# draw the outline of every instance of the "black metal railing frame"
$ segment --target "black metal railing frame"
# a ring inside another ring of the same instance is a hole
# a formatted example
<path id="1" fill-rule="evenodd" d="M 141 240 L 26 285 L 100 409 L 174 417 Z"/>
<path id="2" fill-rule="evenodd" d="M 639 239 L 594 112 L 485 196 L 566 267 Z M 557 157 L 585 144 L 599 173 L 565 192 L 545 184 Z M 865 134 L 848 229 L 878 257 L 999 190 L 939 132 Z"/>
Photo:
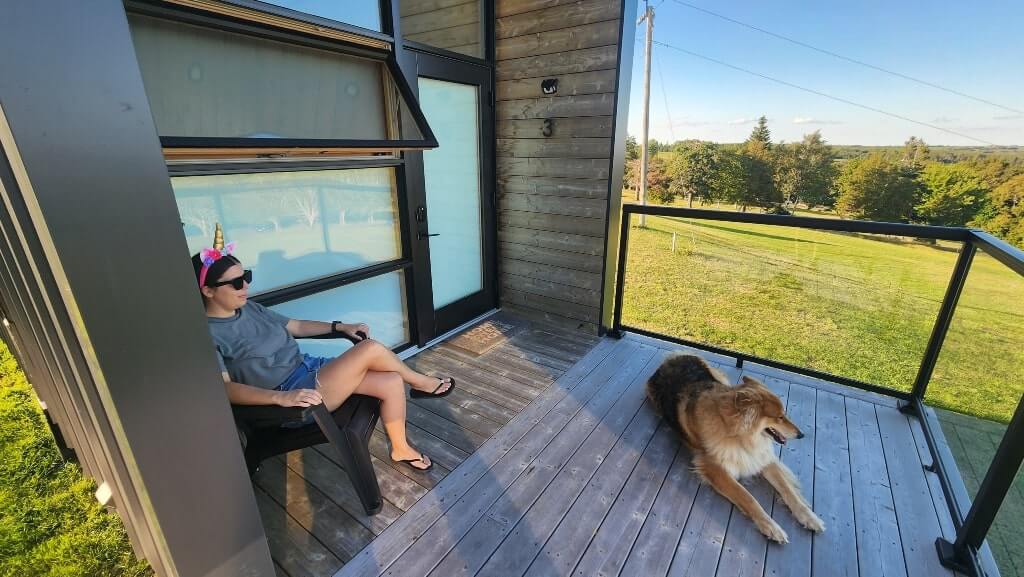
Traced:
<path id="1" fill-rule="evenodd" d="M 628 204 L 623 205 L 611 336 L 621 337 L 627 331 L 662 339 L 735 358 L 737 367 L 748 361 L 901 399 L 902 410 L 919 418 L 933 461 L 929 469 L 938 475 L 956 530 L 955 542 L 939 538 L 935 544 L 943 563 L 949 567 L 978 577 L 987 574 L 979 556 L 985 537 L 1024 459 L 1024 400 L 1020 401 L 977 493 L 966 512 L 950 477 L 950 469 L 957 466 L 939 447 L 933 420 L 927 418 L 924 397 L 976 253 L 979 248 L 1018 274 L 1024 277 L 1024 252 L 983 231 L 966 228 L 792 216 Z M 910 237 L 961 242 L 962 246 L 911 391 L 906 392 L 812 369 L 625 325 L 622 321 L 622 307 L 631 218 L 634 214 L 745 223 L 853 233 Z"/>

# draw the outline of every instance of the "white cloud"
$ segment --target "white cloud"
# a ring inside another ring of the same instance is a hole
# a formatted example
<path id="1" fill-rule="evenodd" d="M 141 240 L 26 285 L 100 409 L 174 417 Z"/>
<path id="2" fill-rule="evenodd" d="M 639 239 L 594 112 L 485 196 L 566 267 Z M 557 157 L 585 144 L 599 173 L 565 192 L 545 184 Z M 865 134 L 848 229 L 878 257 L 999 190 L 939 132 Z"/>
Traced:
<path id="1" fill-rule="evenodd" d="M 733 120 L 728 121 L 728 124 L 733 125 L 739 125 L 748 124 L 752 123 L 757 122 L 758 118 L 738 118 Z"/>
<path id="2" fill-rule="evenodd" d="M 953 123 L 959 121 L 959 118 L 955 118 L 940 116 L 933 119 L 932 122 L 938 124 L 948 124 Z"/>
<path id="3" fill-rule="evenodd" d="M 793 124 L 820 125 L 831 125 L 842 124 L 842 121 L 816 119 L 809 117 L 795 117 L 791 120 Z"/>
<path id="4" fill-rule="evenodd" d="M 994 116 L 992 120 L 1017 120 L 1024 119 L 1024 114 L 1012 114 L 1008 115 Z"/>

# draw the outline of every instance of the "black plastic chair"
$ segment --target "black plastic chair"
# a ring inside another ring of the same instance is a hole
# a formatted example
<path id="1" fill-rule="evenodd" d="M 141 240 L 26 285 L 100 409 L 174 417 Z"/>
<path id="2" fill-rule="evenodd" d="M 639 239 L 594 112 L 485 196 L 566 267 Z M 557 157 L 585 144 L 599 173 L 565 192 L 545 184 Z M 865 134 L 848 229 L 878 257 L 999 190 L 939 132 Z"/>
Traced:
<path id="1" fill-rule="evenodd" d="M 257 471 L 261 462 L 270 457 L 329 441 L 335 451 L 367 514 L 374 515 L 382 509 L 382 498 L 368 447 L 369 439 L 380 415 L 380 402 L 377 398 L 354 394 L 331 414 L 322 404 L 306 408 L 269 405 L 231 405 L 237 427 L 244 437 L 244 454 L 250 477 Z M 304 419 L 310 413 L 315 422 L 301 427 L 287 428 L 280 425 Z M 354 342 L 359 342 L 345 333 L 334 332 L 324 335 L 305 338 L 346 338 Z"/>

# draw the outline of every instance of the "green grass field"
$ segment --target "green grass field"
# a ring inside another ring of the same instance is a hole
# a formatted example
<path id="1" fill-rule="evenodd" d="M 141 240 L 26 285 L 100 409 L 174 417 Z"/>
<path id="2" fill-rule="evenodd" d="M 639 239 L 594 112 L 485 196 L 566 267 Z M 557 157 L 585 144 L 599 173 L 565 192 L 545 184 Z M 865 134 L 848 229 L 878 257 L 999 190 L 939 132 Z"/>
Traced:
<path id="1" fill-rule="evenodd" d="M 638 228 L 635 216 L 630 240 L 623 308 L 624 324 L 791 363 L 905 391 L 911 387 L 958 255 L 955 243 L 941 243 L 936 246 L 879 237 L 781 227 L 648 216 L 647 228 Z M 979 250 L 926 397 L 932 405 L 1001 422 L 1008 421 L 1024 387 L 1024 280 Z M 673 232 L 677 249 L 672 252 Z"/>
<path id="2" fill-rule="evenodd" d="M 153 575 L 146 562 L 136 560 L 121 521 L 114 512 L 105 510 L 94 497 L 95 482 L 83 476 L 78 465 L 63 461 L 45 422 L 37 398 L 4 344 L 0 341 L 0 577 L 144 577 Z"/>

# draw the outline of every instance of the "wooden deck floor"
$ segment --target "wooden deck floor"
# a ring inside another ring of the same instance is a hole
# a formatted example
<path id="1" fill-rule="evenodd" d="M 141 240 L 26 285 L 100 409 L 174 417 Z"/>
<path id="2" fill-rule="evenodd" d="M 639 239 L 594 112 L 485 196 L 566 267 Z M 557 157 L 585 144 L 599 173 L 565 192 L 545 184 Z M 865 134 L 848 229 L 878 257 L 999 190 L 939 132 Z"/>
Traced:
<path id="1" fill-rule="evenodd" d="M 427 474 L 391 465 L 386 438 L 378 425 L 370 445 L 385 505 L 382 512 L 372 517 L 367 517 L 332 451 L 326 445 L 295 452 L 266 461 L 254 480 L 257 500 L 278 574 L 291 577 L 326 577 L 332 575 L 434 487 L 559 378 L 598 342 L 597 338 L 499 314 L 498 319 L 520 326 L 520 333 L 480 356 L 445 343 L 410 358 L 409 364 L 428 374 L 452 375 L 459 387 L 447 398 L 410 401 L 408 406 L 409 440 L 432 458 L 436 466 Z"/>
<path id="2" fill-rule="evenodd" d="M 458 467 L 412 505 L 414 495 L 399 500 L 408 510 L 391 524 L 392 510 L 379 523 L 391 525 L 343 567 L 338 576 L 560 575 L 689 576 L 941 576 L 953 574 L 939 565 L 933 544 L 937 536 L 951 537 L 953 529 L 936 476 L 923 468 L 931 460 L 918 422 L 898 412 L 892 399 L 749 364 L 747 370 L 762 379 L 786 401 L 789 413 L 808 435 L 783 447 L 781 456 L 801 480 L 806 495 L 829 528 L 817 537 L 800 528 L 762 480 L 746 483 L 754 495 L 789 534 L 789 545 L 767 544 L 749 520 L 690 473 L 688 452 L 645 404 L 642 386 L 668 350 L 680 347 L 632 335 L 624 340 L 602 339 L 549 387 L 542 389 L 520 413 L 479 445 L 483 431 L 462 451 L 469 454 Z M 309 515 L 293 515 L 294 534 L 303 536 Z"/>

